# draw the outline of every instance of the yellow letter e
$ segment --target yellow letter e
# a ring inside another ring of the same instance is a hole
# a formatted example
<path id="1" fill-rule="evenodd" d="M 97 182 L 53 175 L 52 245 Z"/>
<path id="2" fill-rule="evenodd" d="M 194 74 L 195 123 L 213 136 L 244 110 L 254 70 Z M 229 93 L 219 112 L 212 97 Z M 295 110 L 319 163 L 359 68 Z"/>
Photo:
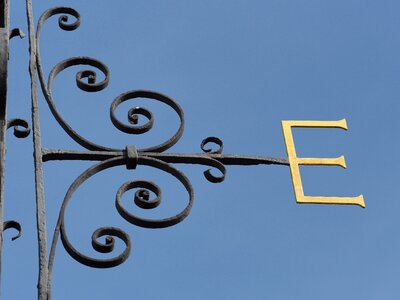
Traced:
<path id="1" fill-rule="evenodd" d="M 345 119 L 337 121 L 307 121 L 303 120 L 299 121 L 287 120 L 282 121 L 282 126 L 290 167 L 295 195 L 297 203 L 329 204 L 358 205 L 364 208 L 365 206 L 364 199 L 362 195 L 355 197 L 335 197 L 313 196 L 305 196 L 303 189 L 299 166 L 302 165 L 318 165 L 341 166 L 342 168 L 346 168 L 345 160 L 343 156 L 336 158 L 297 158 L 292 131 L 292 127 L 309 128 L 339 128 L 347 130 L 347 124 Z"/>

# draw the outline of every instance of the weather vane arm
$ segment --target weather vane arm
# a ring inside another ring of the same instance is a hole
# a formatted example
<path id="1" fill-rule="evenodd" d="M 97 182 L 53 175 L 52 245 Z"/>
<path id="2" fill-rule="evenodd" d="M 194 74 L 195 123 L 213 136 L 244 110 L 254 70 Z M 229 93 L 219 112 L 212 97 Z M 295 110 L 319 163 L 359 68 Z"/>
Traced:
<path id="1" fill-rule="evenodd" d="M 172 163 L 195 164 L 205 158 L 211 158 L 216 160 L 225 165 L 240 165 L 244 166 L 261 165 L 289 165 L 288 159 L 286 158 L 263 156 L 239 155 L 235 154 L 201 153 L 168 153 L 148 152 L 138 153 L 143 156 L 152 157 L 162 160 L 168 163 Z M 43 157 L 43 161 L 64 160 L 78 160 L 97 161 L 101 161 L 115 157 L 125 155 L 125 151 L 79 151 L 43 148 L 42 151 Z"/>
<path id="2" fill-rule="evenodd" d="M 143 107 L 132 106 L 127 113 L 127 120 L 122 121 L 118 119 L 117 114 L 118 107 L 124 102 L 137 100 L 158 102 L 167 106 L 175 112 L 179 119 L 179 127 L 172 137 L 161 143 L 147 148 L 138 148 L 134 145 L 128 145 L 121 149 L 95 143 L 74 130 L 57 108 L 53 93 L 53 83 L 59 74 L 70 67 L 85 66 L 84 70 L 77 73 L 75 78 L 77 87 L 84 92 L 99 92 L 108 86 L 110 75 L 108 67 L 96 59 L 84 56 L 71 57 L 60 62 L 49 72 L 47 81 L 42 67 L 40 52 L 40 40 L 41 30 L 47 19 L 59 14 L 58 25 L 62 30 L 73 31 L 80 26 L 80 14 L 71 7 L 57 7 L 46 10 L 39 19 L 35 30 L 32 5 L 32 0 L 26 0 L 26 10 L 29 33 L 29 70 L 31 82 L 31 100 L 36 201 L 37 234 L 38 242 L 38 299 L 47 300 L 51 299 L 51 281 L 55 255 L 58 241 L 62 242 L 67 252 L 77 261 L 88 266 L 98 268 L 109 268 L 122 264 L 128 257 L 131 250 L 130 236 L 122 229 L 110 226 L 97 228 L 92 234 L 92 247 L 96 252 L 112 254 L 103 259 L 89 256 L 75 248 L 69 238 L 64 216 L 68 206 L 76 190 L 90 178 L 105 170 L 116 167 L 120 167 L 132 170 L 142 166 L 155 168 L 175 178 L 187 192 L 187 205 L 178 214 L 158 219 L 146 219 L 125 208 L 122 199 L 125 193 L 134 192 L 134 203 L 141 209 L 154 209 L 161 203 L 162 193 L 160 187 L 153 182 L 142 179 L 131 180 L 122 184 L 113 199 L 115 207 L 122 218 L 134 225 L 146 228 L 163 228 L 176 225 L 188 216 L 193 204 L 194 190 L 189 179 L 175 164 L 186 164 L 207 166 L 204 175 L 207 180 L 213 183 L 223 182 L 226 174 L 226 166 L 279 165 L 288 166 L 291 172 L 296 201 L 300 203 L 327 204 L 350 204 L 365 207 L 363 196 L 353 197 L 336 197 L 308 196 L 304 194 L 299 166 L 306 165 L 340 166 L 345 167 L 344 156 L 336 158 L 307 158 L 297 157 L 292 132 L 293 127 L 347 128 L 346 120 L 332 121 L 282 121 L 283 132 L 288 158 L 231 154 L 223 153 L 223 143 L 218 137 L 209 137 L 203 140 L 200 146 L 202 153 L 170 153 L 166 152 L 178 142 L 183 135 L 184 125 L 184 113 L 179 104 L 170 97 L 155 91 L 143 90 L 131 90 L 123 93 L 116 97 L 110 106 L 110 117 L 113 124 L 120 132 L 136 135 L 143 134 L 153 128 L 154 116 L 151 111 Z M 3 217 L 6 146 L 5 141 L 7 128 L 13 127 L 16 137 L 26 137 L 30 130 L 27 122 L 19 119 L 7 120 L 7 87 L 9 48 L 9 41 L 12 37 L 24 34 L 17 28 L 10 31 L 9 18 L 9 0 L 0 0 L 0 273 L 1 271 L 1 253 L 4 230 L 10 228 L 21 230 L 19 223 L 12 221 L 4 222 Z M 48 257 L 47 234 L 43 172 L 43 162 L 66 160 L 95 161 L 92 165 L 80 174 L 70 186 L 62 202 Z M 66 134 L 84 150 L 49 149 L 42 147 L 40 128 L 38 88 L 39 84 L 50 111 Z M 114 242 L 117 238 L 125 244 L 114 252 Z"/>

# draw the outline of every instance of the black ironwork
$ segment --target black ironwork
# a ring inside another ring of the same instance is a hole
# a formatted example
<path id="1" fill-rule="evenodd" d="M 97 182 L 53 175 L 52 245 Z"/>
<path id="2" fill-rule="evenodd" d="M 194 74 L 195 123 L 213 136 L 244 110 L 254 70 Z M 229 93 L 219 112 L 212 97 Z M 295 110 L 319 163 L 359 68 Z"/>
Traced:
<path id="1" fill-rule="evenodd" d="M 67 7 L 58 7 L 47 10 L 41 16 L 35 29 L 32 11 L 32 0 L 26 0 L 26 5 L 29 33 L 32 112 L 32 128 L 33 136 L 38 238 L 39 260 L 38 299 L 50 299 L 51 278 L 57 243 L 60 237 L 65 249 L 74 259 L 85 265 L 96 268 L 108 268 L 117 266 L 127 259 L 132 249 L 129 235 L 117 227 L 101 227 L 92 234 L 92 246 L 99 253 L 111 253 L 114 249 L 115 238 L 122 240 L 125 245 L 124 250 L 112 258 L 98 259 L 87 256 L 76 249 L 69 240 L 64 220 L 65 211 L 75 191 L 87 180 L 96 174 L 110 168 L 123 165 L 128 169 L 133 169 L 148 166 L 164 171 L 177 179 L 187 192 L 187 205 L 181 212 L 171 217 L 155 220 L 138 217 L 125 209 L 121 201 L 122 194 L 136 188 L 134 203 L 142 209 L 155 209 L 162 200 L 162 191 L 155 183 L 143 180 L 129 181 L 121 185 L 116 195 L 115 202 L 116 209 L 125 220 L 134 225 L 147 228 L 163 228 L 175 225 L 183 220 L 189 215 L 194 200 L 194 191 L 189 179 L 173 164 L 196 164 L 211 167 L 204 172 L 205 179 L 213 183 L 220 183 L 225 179 L 227 165 L 289 165 L 287 158 L 280 158 L 223 154 L 223 143 L 218 137 L 209 137 L 203 140 L 200 145 L 202 152 L 193 154 L 165 152 L 179 141 L 184 131 L 184 112 L 178 103 L 170 97 L 154 91 L 134 90 L 120 94 L 110 105 L 110 118 L 116 129 L 129 134 L 143 134 L 152 129 L 154 118 L 152 112 L 143 107 L 134 107 L 128 110 L 126 123 L 119 120 L 115 114 L 117 107 L 126 101 L 138 98 L 161 102 L 173 109 L 179 119 L 180 125 L 174 135 L 158 145 L 145 148 L 137 148 L 133 145 L 127 145 L 124 149 L 112 148 L 97 144 L 84 137 L 72 128 L 59 112 L 53 97 L 53 82 L 60 73 L 73 66 L 84 66 L 89 68 L 76 73 L 76 84 L 79 89 L 88 92 L 97 92 L 106 88 L 109 81 L 110 73 L 106 65 L 96 59 L 88 57 L 75 57 L 64 60 L 54 66 L 46 78 L 43 68 L 40 53 L 40 41 L 42 29 L 48 19 L 53 16 L 59 16 L 58 23 L 61 30 L 74 31 L 80 24 L 80 15 L 75 9 Z M 0 126 L 0 256 L 1 252 L 2 231 L 8 228 L 16 228 L 20 233 L 12 239 L 20 237 L 22 227 L 15 221 L 3 222 L 2 214 L 3 206 L 5 150 L 5 130 L 13 126 L 16 137 L 26 137 L 31 132 L 28 124 L 25 120 L 15 119 L 7 121 L 6 116 L 8 45 L 10 38 L 23 35 L 19 29 L 9 30 L 9 0 L 0 0 L 0 48 Z M 61 207 L 49 254 L 47 253 L 45 200 L 42 163 L 54 160 L 98 161 L 78 176 L 68 189 Z M 64 131 L 77 143 L 87 150 L 75 151 L 43 148 L 41 144 L 40 123 L 38 100 L 38 79 L 45 99 L 52 114 Z M 101 72 L 104 78 L 100 82 L 94 69 Z M 138 125 L 139 118 L 146 118 L 146 124 Z M 220 171 L 218 176 L 211 172 L 212 168 Z M 104 244 L 99 241 L 99 237 L 105 237 Z"/>
<path id="2" fill-rule="evenodd" d="M 11 239 L 14 240 L 21 236 L 21 225 L 15 221 L 4 221 L 3 217 L 4 195 L 5 164 L 6 148 L 6 130 L 12 126 L 14 129 L 14 135 L 19 138 L 22 138 L 28 136 L 30 131 L 29 126 L 27 121 L 20 119 L 15 119 L 7 120 L 6 108 L 7 102 L 7 91 L 8 69 L 9 47 L 9 40 L 17 35 L 21 36 L 24 34 L 18 29 L 10 30 L 9 19 L 9 15 L 10 9 L 8 0 L 0 0 L 0 62 L 1 66 L 0 71 L 0 272 L 1 270 L 1 257 L 2 253 L 3 231 L 8 229 L 13 228 L 19 231 L 18 235 Z"/>

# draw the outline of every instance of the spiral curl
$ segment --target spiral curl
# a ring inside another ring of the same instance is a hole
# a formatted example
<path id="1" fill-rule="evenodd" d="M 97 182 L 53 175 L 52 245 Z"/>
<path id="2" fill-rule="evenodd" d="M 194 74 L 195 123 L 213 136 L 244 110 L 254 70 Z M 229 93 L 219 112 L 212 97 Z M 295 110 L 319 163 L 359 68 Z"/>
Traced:
<path id="1" fill-rule="evenodd" d="M 141 180 L 131 181 L 127 182 L 120 187 L 117 193 L 116 200 L 116 206 L 120 214 L 124 214 L 124 218 L 129 218 L 128 215 L 122 206 L 121 199 L 123 194 L 129 190 L 139 188 L 135 193 L 134 200 L 135 204 L 139 207 L 143 209 L 153 209 L 159 206 L 161 202 L 161 191 L 159 187 L 152 182 Z M 150 191 L 156 195 L 155 199 L 150 200 Z"/>
<path id="2" fill-rule="evenodd" d="M 31 130 L 29 124 L 26 120 L 20 119 L 12 119 L 7 122 L 7 129 L 13 127 L 14 131 L 13 129 L 14 136 L 15 136 L 18 138 L 24 138 L 28 136 L 29 136 Z"/>
<path id="3" fill-rule="evenodd" d="M 89 92 L 96 92 L 105 89 L 109 82 L 110 74 L 108 69 L 104 64 L 97 60 L 89 57 L 76 57 L 64 60 L 55 66 L 50 73 L 46 85 L 46 81 L 41 61 L 40 48 L 40 40 L 42 28 L 47 20 L 54 15 L 60 15 L 58 23 L 60 28 L 64 30 L 71 31 L 79 27 L 80 23 L 80 15 L 75 9 L 67 7 L 58 7 L 47 10 L 43 13 L 39 19 L 36 34 L 37 60 L 37 65 L 39 78 L 42 90 L 48 105 L 54 117 L 67 134 L 76 142 L 88 150 L 101 151 L 117 151 L 120 149 L 114 149 L 96 144 L 86 139 L 77 133 L 63 118 L 59 112 L 53 100 L 52 89 L 52 84 L 57 75 L 66 68 L 78 65 L 87 65 L 98 69 L 103 73 L 104 77 L 103 81 L 97 82 L 96 72 L 92 70 L 85 70 L 81 71 L 76 74 L 76 85 L 82 90 Z M 71 15 L 75 20 L 70 20 Z"/>
<path id="4" fill-rule="evenodd" d="M 208 137 L 204 139 L 203 139 L 200 145 L 201 149 L 204 153 L 211 154 L 221 154 L 224 146 L 222 140 L 217 137 Z M 206 170 L 204 173 L 205 178 L 209 181 L 213 183 L 219 183 L 223 181 L 224 181 L 226 174 L 226 169 L 224 165 L 220 162 L 210 157 L 209 159 L 210 163 L 209 165 L 214 167 L 218 169 L 221 173 L 223 175 L 217 176 L 216 176 L 211 173 L 211 169 Z M 213 150 L 212 148 L 206 148 L 207 145 L 212 143 L 218 146 L 217 148 Z"/>
<path id="5" fill-rule="evenodd" d="M 49 264 L 49 269 L 52 269 L 58 237 L 59 233 L 61 236 L 61 240 L 66 250 L 74 259 L 83 264 L 91 267 L 100 268 L 107 268 L 114 267 L 124 262 L 129 256 L 131 249 L 131 244 L 129 236 L 123 230 L 113 227 L 102 227 L 96 230 L 92 236 L 92 246 L 97 252 L 104 253 L 110 253 L 114 250 L 115 238 L 118 238 L 124 242 L 125 248 L 120 254 L 108 259 L 99 259 L 90 257 L 77 250 L 71 243 L 68 238 L 64 220 L 65 216 L 65 212 L 74 192 L 87 180 L 96 174 L 106 169 L 122 165 L 126 162 L 124 157 L 115 157 L 99 163 L 89 168 L 85 171 L 73 182 L 68 190 L 63 202 L 56 228 L 51 249 Z M 138 164 L 157 168 L 170 174 L 179 180 L 183 185 L 188 193 L 189 198 L 187 206 L 181 212 L 174 216 L 162 219 L 144 219 L 131 214 L 123 207 L 121 201 L 121 196 L 127 191 L 134 188 L 139 188 L 142 190 L 137 191 L 135 198 L 136 203 L 148 209 L 157 207 L 161 200 L 161 190 L 153 183 L 147 181 L 141 180 L 127 182 L 118 190 L 116 198 L 116 207 L 121 216 L 130 223 L 143 227 L 150 228 L 162 228 L 174 225 L 180 222 L 189 214 L 192 207 L 194 195 L 192 187 L 189 180 L 185 175 L 169 164 L 154 158 L 144 157 L 139 157 Z M 153 200 L 147 201 L 148 191 L 152 191 L 157 197 Z M 99 242 L 99 238 L 106 236 L 104 244 Z"/>
<path id="6" fill-rule="evenodd" d="M 121 186 L 121 187 L 117 193 L 117 202 L 120 202 L 120 197 L 121 199 L 122 194 L 129 190 L 136 188 L 141 188 L 135 192 L 134 201 L 137 206 L 143 209 L 152 209 L 158 207 L 161 202 L 162 194 L 161 189 L 157 185 L 152 182 L 147 181 L 143 180 L 137 180 L 128 182 Z M 150 192 L 154 193 L 156 197 L 150 201 Z"/>
<path id="7" fill-rule="evenodd" d="M 67 68 L 74 66 L 87 65 L 99 69 L 103 73 L 104 77 L 103 81 L 97 82 L 97 76 L 96 72 L 92 70 L 87 70 L 79 71 L 76 75 L 76 83 L 78 87 L 82 90 L 89 92 L 96 92 L 100 91 L 104 89 L 108 86 L 110 78 L 110 74 L 109 70 L 106 65 L 98 60 L 88 57 L 82 57 L 75 57 L 67 59 L 57 64 L 52 70 L 49 75 L 48 86 L 49 91 L 53 90 L 52 89 L 52 85 L 54 80 L 59 73 Z M 82 79 L 88 78 L 87 83 Z"/>
<path id="8" fill-rule="evenodd" d="M 123 132 L 131 134 L 141 134 L 147 132 L 152 129 L 154 122 L 153 114 L 147 109 L 140 107 L 134 107 L 128 110 L 128 120 L 130 124 L 126 124 L 120 121 L 116 116 L 115 112 L 119 105 L 125 101 L 140 98 L 159 101 L 171 107 L 177 114 L 180 120 L 180 126 L 174 135 L 166 141 L 156 146 L 137 150 L 144 152 L 162 152 L 168 149 L 177 143 L 183 134 L 184 126 L 184 114 L 182 109 L 179 104 L 167 96 L 157 92 L 144 90 L 135 90 L 133 91 L 129 91 L 118 96 L 112 103 L 110 109 L 110 117 L 112 122 L 116 128 Z M 144 116 L 147 120 L 145 124 L 137 126 L 140 116 Z"/>
<path id="9" fill-rule="evenodd" d="M 207 164 L 219 170 L 221 174 L 222 175 L 217 176 L 213 174 L 211 169 L 208 169 L 205 171 L 203 173 L 205 177 L 209 182 L 216 183 L 220 183 L 224 181 L 226 176 L 226 169 L 224 165 L 220 162 L 214 159 L 210 159 L 209 164 Z"/>
<path id="10" fill-rule="evenodd" d="M 139 123 L 139 116 L 141 115 L 146 117 L 148 121 L 145 125 L 140 126 L 130 127 L 130 130 L 126 131 L 123 128 L 122 130 L 126 132 L 131 133 L 141 134 L 146 132 L 150 130 L 152 127 L 154 123 L 154 118 L 152 112 L 144 108 L 138 107 L 133 107 L 135 108 L 131 108 L 128 112 L 128 120 L 131 124 L 136 125 Z"/>
<path id="11" fill-rule="evenodd" d="M 3 223 L 3 231 L 10 229 L 14 229 L 18 231 L 17 235 L 11 238 L 12 240 L 13 241 L 21 237 L 22 233 L 22 226 L 17 221 L 11 220 Z"/>
<path id="12" fill-rule="evenodd" d="M 121 229 L 113 227 L 101 227 L 95 231 L 92 235 L 92 246 L 97 252 L 104 253 L 110 253 L 114 250 L 115 242 L 114 237 L 117 237 L 123 241 L 125 245 L 125 250 L 119 255 L 110 259 L 105 259 L 101 260 L 92 258 L 82 254 L 75 249 L 66 238 L 65 234 L 61 234 L 61 239 L 65 248 L 70 255 L 76 260 L 81 263 L 87 266 L 97 268 L 109 268 L 114 267 L 124 262 L 129 256 L 131 248 L 131 243 L 129 235 Z M 97 240 L 102 237 L 105 237 L 105 244 L 101 243 Z M 65 230 L 62 224 L 61 231 Z"/>
<path id="13" fill-rule="evenodd" d="M 110 72 L 106 65 L 95 59 L 88 57 L 73 57 L 60 62 L 50 71 L 47 87 L 42 82 L 42 89 L 43 87 L 45 97 L 52 113 L 55 118 L 68 135 L 79 144 L 89 150 L 117 151 L 119 149 L 113 149 L 96 144 L 86 139 L 77 133 L 64 119 L 59 112 L 53 100 L 52 89 L 53 82 L 59 73 L 68 68 L 74 66 L 86 65 L 100 70 L 103 74 L 104 78 L 100 81 L 97 80 L 97 73 L 93 70 L 87 70 L 79 71 L 76 75 L 76 83 L 79 88 L 87 92 L 97 92 L 103 90 L 108 86 L 110 78 Z"/>
<path id="14" fill-rule="evenodd" d="M 70 7 L 55 7 L 47 10 L 43 13 L 39 19 L 38 24 L 38 28 L 37 33 L 39 37 L 41 29 L 41 28 L 46 21 L 46 20 L 55 15 L 60 15 L 58 20 L 58 24 L 61 29 L 68 31 L 72 31 L 76 29 L 80 26 L 81 18 L 79 12 L 74 9 Z M 72 16 L 76 19 L 71 24 L 69 17 Z"/>
<path id="15" fill-rule="evenodd" d="M 71 8 L 67 8 L 65 7 L 63 11 L 58 13 L 67 13 L 75 17 L 75 22 L 71 23 L 69 23 L 69 15 L 61 15 L 58 20 L 59 27 L 64 30 L 67 31 L 72 31 L 76 29 L 80 26 L 80 13 L 75 10 Z"/>
<path id="16" fill-rule="evenodd" d="M 114 249 L 115 237 L 123 241 L 125 245 L 125 249 L 120 254 L 108 259 L 98 259 L 87 256 L 76 249 L 69 241 L 65 226 L 64 218 L 66 209 L 71 198 L 74 192 L 88 179 L 99 172 L 112 167 L 124 164 L 124 158 L 118 157 L 97 164 L 91 167 L 81 174 L 72 184 L 68 190 L 63 202 L 53 239 L 49 262 L 49 270 L 52 270 L 57 242 L 59 233 L 61 236 L 61 240 L 67 252 L 77 261 L 85 265 L 96 268 L 108 268 L 117 266 L 125 261 L 129 256 L 131 249 L 131 243 L 129 235 L 121 229 L 113 227 L 102 227 L 96 230 L 92 235 L 92 246 L 97 252 L 104 253 L 111 253 Z M 105 244 L 100 243 L 98 239 L 104 236 L 106 237 Z"/>
<path id="17" fill-rule="evenodd" d="M 104 64 L 97 60 L 87 57 L 76 57 L 64 60 L 55 66 L 50 73 L 47 84 L 44 78 L 44 74 L 41 62 L 40 51 L 40 39 L 42 27 L 48 18 L 61 13 L 58 23 L 61 29 L 71 31 L 79 27 L 80 23 L 80 16 L 78 12 L 72 8 L 66 7 L 57 7 L 46 11 L 39 19 L 36 37 L 37 41 L 37 62 L 39 77 L 42 89 L 47 102 L 56 120 L 70 137 L 79 144 L 89 150 L 100 151 L 119 151 L 120 149 L 111 148 L 96 144 L 86 139 L 80 135 L 66 122 L 58 111 L 53 100 L 52 91 L 52 84 L 57 75 L 66 68 L 78 65 L 88 65 L 100 70 L 104 75 L 104 80 L 97 82 L 97 76 L 95 71 L 89 70 L 84 70 L 77 73 L 76 78 L 77 86 L 82 90 L 89 92 L 97 92 L 107 87 L 109 80 L 109 70 Z M 110 110 L 111 121 L 118 129 L 126 133 L 133 134 L 142 134 L 153 128 L 154 120 L 152 113 L 145 108 L 135 107 L 129 110 L 128 115 L 128 122 L 131 124 L 125 124 L 116 118 L 114 112 L 118 105 L 127 100 L 135 98 L 144 98 L 161 101 L 171 107 L 178 114 L 180 121 L 180 125 L 176 133 L 170 138 L 164 142 L 158 145 L 138 150 L 144 152 L 162 152 L 175 145 L 182 135 L 184 126 L 184 117 L 183 112 L 179 105 L 173 100 L 166 96 L 156 92 L 139 90 L 125 93 L 116 98 L 112 104 Z M 139 117 L 145 117 L 148 121 L 143 125 L 138 125 Z M 74 17 L 76 21 L 70 22 L 70 16 Z"/>
<path id="18" fill-rule="evenodd" d="M 221 154 L 223 150 L 224 145 L 222 140 L 217 137 L 208 137 L 204 139 L 203 140 L 200 146 L 203 152 L 211 154 Z M 210 148 L 206 148 L 206 145 L 210 143 L 213 143 L 217 145 L 218 147 L 217 149 L 213 150 Z"/>
<path id="19" fill-rule="evenodd" d="M 124 207 L 121 200 L 124 193 L 131 189 L 138 188 L 140 189 L 135 193 L 135 204 L 144 209 L 152 209 L 157 207 L 161 203 L 162 193 L 160 188 L 152 182 L 142 180 L 130 181 L 123 184 L 117 192 L 115 204 L 118 211 L 123 218 L 132 224 L 146 228 L 163 228 L 175 225 L 182 221 L 189 214 L 193 204 L 194 193 L 190 182 L 184 174 L 169 164 L 154 158 L 144 157 L 139 157 L 139 165 L 145 165 L 157 168 L 170 174 L 179 180 L 185 188 L 188 193 L 189 199 L 187 206 L 179 213 L 171 217 L 160 219 L 145 219 L 132 214 L 126 209 Z M 153 192 L 156 197 L 152 200 L 147 200 L 150 194 L 149 191 Z"/>

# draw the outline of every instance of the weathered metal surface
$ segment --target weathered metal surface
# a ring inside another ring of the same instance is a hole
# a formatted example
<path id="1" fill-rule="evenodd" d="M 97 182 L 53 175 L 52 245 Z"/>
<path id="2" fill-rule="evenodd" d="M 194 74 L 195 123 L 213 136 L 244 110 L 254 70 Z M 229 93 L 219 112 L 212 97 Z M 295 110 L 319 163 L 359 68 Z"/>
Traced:
<path id="1" fill-rule="evenodd" d="M 10 31 L 9 21 L 10 9 L 9 0 L 0 0 L 0 275 L 2 266 L 1 260 L 3 241 L 3 232 L 8 229 L 12 228 L 17 230 L 18 234 L 11 239 L 14 240 L 20 237 L 22 232 L 21 224 L 13 220 L 9 221 L 4 221 L 4 207 L 5 173 L 6 151 L 6 132 L 8 128 L 13 127 L 14 129 L 14 135 L 19 138 L 23 138 L 28 136 L 30 131 L 29 125 L 25 120 L 19 119 L 15 119 L 7 120 L 7 113 L 8 71 L 9 49 L 9 40 L 15 36 L 23 37 L 23 33 L 17 28 Z"/>
<path id="2" fill-rule="evenodd" d="M 115 238 L 121 239 L 125 245 L 125 250 L 111 258 L 104 259 L 92 258 L 80 252 L 70 242 L 64 220 L 65 213 L 75 191 L 87 180 L 103 170 L 123 165 L 128 169 L 132 169 L 148 166 L 159 169 L 173 176 L 181 183 L 188 194 L 187 206 L 180 212 L 173 216 L 161 219 L 145 219 L 132 214 L 122 205 L 121 198 L 124 193 L 132 189 L 136 189 L 135 198 L 135 204 L 144 209 L 155 209 L 162 200 L 162 193 L 160 189 L 155 183 L 143 180 L 131 181 L 124 183 L 117 192 L 115 203 L 117 211 L 126 221 L 137 226 L 148 228 L 163 228 L 172 226 L 184 220 L 190 213 L 194 198 L 194 190 L 188 178 L 172 164 L 198 164 L 217 169 L 220 173 L 216 176 L 209 168 L 203 173 L 207 180 L 214 183 L 222 182 L 226 175 L 226 165 L 255 165 L 264 164 L 289 165 L 288 160 L 284 158 L 232 155 L 223 155 L 223 143 L 218 137 L 208 137 L 202 141 L 200 147 L 203 152 L 190 154 L 180 153 L 163 153 L 177 143 L 184 133 L 184 112 L 177 102 L 170 97 L 154 91 L 142 90 L 133 90 L 121 94 L 110 104 L 110 119 L 117 129 L 128 134 L 142 134 L 151 130 L 155 120 L 152 112 L 143 107 L 133 107 L 127 111 L 127 120 L 123 122 L 117 118 L 115 112 L 119 105 L 126 101 L 133 101 L 138 98 L 160 102 L 172 108 L 179 120 L 179 126 L 176 132 L 169 138 L 160 144 L 145 148 L 137 148 L 133 145 L 127 145 L 124 149 L 112 148 L 94 143 L 80 134 L 70 126 L 57 109 L 52 89 L 54 81 L 59 74 L 66 69 L 73 66 L 83 66 L 91 68 L 77 72 L 76 83 L 79 89 L 89 92 L 95 92 L 105 89 L 108 85 L 110 73 L 106 65 L 96 59 L 88 57 L 75 57 L 64 60 L 54 66 L 46 79 L 43 71 L 40 54 L 40 42 L 41 32 L 46 20 L 55 15 L 59 15 L 59 25 L 62 30 L 75 30 L 80 25 L 80 14 L 72 8 L 62 7 L 46 10 L 39 20 L 36 33 L 37 51 L 37 67 L 42 90 L 49 108 L 57 121 L 67 134 L 87 151 L 58 150 L 41 148 L 41 162 L 56 160 L 82 160 L 99 161 L 80 175 L 71 185 L 64 199 L 54 233 L 50 252 L 48 270 L 48 294 L 50 295 L 51 277 L 56 251 L 57 243 L 60 237 L 66 251 L 79 262 L 90 267 L 101 268 L 107 268 L 116 266 L 124 262 L 129 256 L 131 249 L 131 243 L 128 234 L 118 228 L 112 227 L 103 227 L 95 231 L 92 236 L 92 245 L 95 250 L 101 253 L 112 253 Z M 91 69 L 96 69 L 102 73 L 104 78 L 98 83 L 96 71 Z M 105 243 L 101 243 L 96 239 L 101 236 L 106 236 Z M 143 125 L 138 124 L 139 118 L 146 118 Z M 150 199 L 151 192 L 155 195 L 155 199 Z M 214 150 L 208 148 L 212 143 Z"/>
<path id="3" fill-rule="evenodd" d="M 129 109 L 124 122 L 116 117 L 115 111 L 122 103 L 140 98 L 149 101 L 158 101 L 170 107 L 176 114 L 179 120 L 178 130 L 162 143 L 146 148 L 138 148 L 132 144 L 120 149 L 97 144 L 80 134 L 66 121 L 58 110 L 53 95 L 53 82 L 62 71 L 74 66 L 82 66 L 86 68 L 76 74 L 76 84 L 79 89 L 88 92 L 96 92 L 105 89 L 109 84 L 110 72 L 106 65 L 96 59 L 82 56 L 66 59 L 55 65 L 46 78 L 43 70 L 40 53 L 40 39 L 43 26 L 50 17 L 59 15 L 58 23 L 60 28 L 71 32 L 80 26 L 80 15 L 75 9 L 67 7 L 58 7 L 47 10 L 40 17 L 35 31 L 33 16 L 32 0 L 25 0 L 29 34 L 29 71 L 31 79 L 31 93 L 33 144 L 35 176 L 36 210 L 39 260 L 38 299 L 47 300 L 51 298 L 51 278 L 58 240 L 60 239 L 66 251 L 77 261 L 85 265 L 96 268 L 108 268 L 117 266 L 126 261 L 131 251 L 131 241 L 129 235 L 120 228 L 112 227 L 101 227 L 94 231 L 91 240 L 92 248 L 100 253 L 113 253 L 116 238 L 121 240 L 125 245 L 124 249 L 110 258 L 103 259 L 90 257 L 76 249 L 70 241 L 64 219 L 65 213 L 75 192 L 86 180 L 107 169 L 124 166 L 128 169 L 135 169 L 147 166 L 160 170 L 174 177 L 187 192 L 187 203 L 185 208 L 175 215 L 160 219 L 147 219 L 134 215 L 125 208 L 121 200 L 123 194 L 131 190 L 135 190 L 134 203 L 142 209 L 156 209 L 162 200 L 162 191 L 155 183 L 141 179 L 123 183 L 117 192 L 115 198 L 115 207 L 122 218 L 134 225 L 146 228 L 163 228 L 175 225 L 183 221 L 190 213 L 194 199 L 194 190 L 188 178 L 172 164 L 195 164 L 209 167 L 204 173 L 205 178 L 212 183 L 219 183 L 225 180 L 227 165 L 281 165 L 290 166 L 293 174 L 300 164 L 316 164 L 315 160 L 296 158 L 290 125 L 283 128 L 288 149 L 289 158 L 282 158 L 228 154 L 223 154 L 224 144 L 218 137 L 208 137 L 201 142 L 200 147 L 203 153 L 164 153 L 179 141 L 183 134 L 185 121 L 183 110 L 177 102 L 171 98 L 155 91 L 141 90 L 133 90 L 120 94 L 110 105 L 109 117 L 116 129 L 128 134 L 143 134 L 151 130 L 155 121 L 153 113 L 146 108 L 134 106 Z M 6 121 L 8 44 L 11 37 L 24 35 L 19 29 L 9 30 L 9 0 L 0 0 L 0 183 L 0 269 L 1 267 L 1 251 L 3 230 L 10 228 L 18 229 L 18 235 L 13 240 L 21 235 L 21 225 L 14 221 L 3 222 L 5 143 L 5 133 L 7 128 L 13 127 L 15 136 L 22 138 L 28 136 L 30 131 L 29 125 L 25 120 L 17 119 Z M 43 163 L 51 160 L 79 160 L 96 162 L 75 179 L 69 188 L 62 203 L 57 223 L 55 227 L 49 256 L 47 256 L 47 235 L 43 171 Z M 82 151 L 42 148 L 41 141 L 37 75 L 45 99 L 53 116 L 66 133 L 78 144 L 87 150 Z M 295 188 L 302 192 L 300 176 L 294 184 Z M 99 81 L 95 70 L 100 71 L 103 79 Z M 141 118 L 145 118 L 145 124 L 138 125 Z M 98 239 L 102 237 L 106 237 L 102 244 Z M 326 161 L 319 160 L 321 164 L 327 165 Z M 325 202 L 320 199 L 316 203 Z"/>
<path id="4" fill-rule="evenodd" d="M 41 139 L 39 115 L 38 95 L 37 86 L 37 72 L 36 55 L 37 51 L 36 46 L 35 30 L 33 16 L 32 0 L 26 0 L 26 7 L 29 36 L 29 51 L 30 55 L 29 64 L 29 71 L 31 79 L 31 98 L 33 141 L 35 179 L 36 211 L 38 244 L 38 261 L 39 265 L 38 292 L 38 299 L 43 300 L 48 299 L 48 271 L 47 250 L 46 217 L 44 193 L 43 166 L 41 147 Z"/>
<path id="5" fill-rule="evenodd" d="M 9 0 L 0 0 L 0 67 L 1 65 L 0 72 L 0 271 L 2 266 L 1 261 L 3 238 L 3 222 L 4 200 L 5 167 L 6 151 L 6 144 L 5 144 L 7 124 L 6 114 L 7 96 L 8 63 L 9 47 Z"/>
<path id="6" fill-rule="evenodd" d="M 0 61 L 1 65 L 0 76 L 0 82 L 1 86 L 0 93 L 0 120 L 6 121 L 7 88 L 8 66 L 9 44 L 10 33 L 9 20 L 9 0 L 0 0 L 0 53 Z"/>

